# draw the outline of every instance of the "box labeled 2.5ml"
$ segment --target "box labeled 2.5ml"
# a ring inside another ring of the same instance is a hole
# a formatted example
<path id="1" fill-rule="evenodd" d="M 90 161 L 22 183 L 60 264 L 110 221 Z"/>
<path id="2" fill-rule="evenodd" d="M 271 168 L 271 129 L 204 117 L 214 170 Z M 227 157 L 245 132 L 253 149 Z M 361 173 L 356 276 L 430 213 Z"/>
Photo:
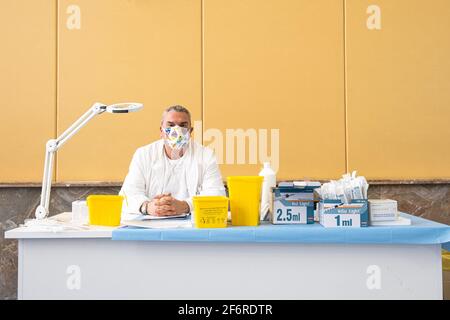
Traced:
<path id="1" fill-rule="evenodd" d="M 310 224 L 314 223 L 314 188 L 308 187 L 280 186 L 281 187 L 272 188 L 273 206 L 271 221 L 274 224 Z"/>

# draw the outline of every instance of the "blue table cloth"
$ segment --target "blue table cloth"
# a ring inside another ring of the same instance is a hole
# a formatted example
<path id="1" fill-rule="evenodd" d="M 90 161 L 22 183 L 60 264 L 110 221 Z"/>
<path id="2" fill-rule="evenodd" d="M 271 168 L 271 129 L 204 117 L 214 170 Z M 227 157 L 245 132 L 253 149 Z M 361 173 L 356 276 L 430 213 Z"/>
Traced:
<path id="1" fill-rule="evenodd" d="M 407 214 L 401 213 L 403 217 L 410 218 L 412 223 L 410 226 L 372 226 L 364 228 L 325 228 L 317 223 L 306 225 L 273 225 L 267 222 L 256 227 L 236 227 L 230 226 L 226 228 L 214 229 L 181 228 L 171 229 L 153 229 L 125 226 L 112 231 L 112 240 L 152 241 L 210 242 L 279 243 L 332 244 L 403 244 L 407 245 L 420 244 L 442 244 L 445 249 L 450 249 L 450 226 Z"/>

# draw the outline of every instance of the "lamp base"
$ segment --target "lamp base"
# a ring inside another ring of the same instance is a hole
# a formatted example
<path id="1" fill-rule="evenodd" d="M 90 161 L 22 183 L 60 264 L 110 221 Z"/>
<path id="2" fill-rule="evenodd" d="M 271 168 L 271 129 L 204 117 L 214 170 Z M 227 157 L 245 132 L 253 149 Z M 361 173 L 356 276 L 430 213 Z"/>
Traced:
<path id="1" fill-rule="evenodd" d="M 44 219 L 47 215 L 48 213 L 44 206 L 40 205 L 36 208 L 35 215 L 36 219 Z"/>
<path id="2" fill-rule="evenodd" d="M 41 219 L 29 219 L 25 220 L 25 223 L 20 226 L 26 227 L 31 230 L 37 232 L 53 232 L 74 231 L 78 231 L 89 230 L 89 227 L 85 226 L 77 226 L 72 224 L 54 220 L 51 218 L 45 218 Z"/>

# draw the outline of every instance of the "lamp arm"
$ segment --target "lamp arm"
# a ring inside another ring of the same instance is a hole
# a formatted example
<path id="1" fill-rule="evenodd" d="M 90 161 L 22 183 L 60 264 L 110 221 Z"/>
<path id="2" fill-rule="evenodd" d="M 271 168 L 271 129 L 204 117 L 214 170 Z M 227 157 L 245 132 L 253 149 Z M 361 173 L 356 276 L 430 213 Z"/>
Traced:
<path id="1" fill-rule="evenodd" d="M 56 149 L 55 151 L 59 149 L 62 145 L 81 129 L 88 122 L 95 116 L 106 111 L 106 105 L 99 103 L 95 103 L 92 107 L 67 129 L 56 139 Z"/>
<path id="2" fill-rule="evenodd" d="M 54 155 L 59 148 L 64 144 L 93 118 L 98 114 L 103 113 L 106 109 L 106 105 L 99 103 L 95 103 L 90 109 L 56 139 L 50 139 L 46 144 L 46 152 L 44 166 L 44 170 L 42 187 L 40 204 L 35 211 L 35 217 L 38 219 L 42 219 L 46 218 L 49 212 L 49 204 L 51 187 L 53 170 Z"/>

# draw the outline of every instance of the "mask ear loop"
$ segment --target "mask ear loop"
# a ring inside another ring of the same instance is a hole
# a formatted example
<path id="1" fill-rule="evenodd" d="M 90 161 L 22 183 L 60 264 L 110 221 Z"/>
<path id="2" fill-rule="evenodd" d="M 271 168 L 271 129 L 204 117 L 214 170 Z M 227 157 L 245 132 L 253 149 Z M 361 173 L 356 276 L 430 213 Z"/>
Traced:
<path id="1" fill-rule="evenodd" d="M 164 146 L 163 147 L 162 153 L 163 157 L 163 178 L 164 180 L 167 170 L 167 162 L 166 157 L 168 156 L 164 153 L 166 152 Z M 172 127 L 165 127 L 167 128 L 163 128 L 166 138 L 169 138 L 170 132 L 171 134 Z M 159 194 L 163 194 L 165 186 L 165 182 L 163 180 L 162 183 L 160 185 L 160 190 Z M 164 144 L 165 146 L 165 141 Z"/>
<path id="2" fill-rule="evenodd" d="M 167 164 L 166 161 L 167 163 L 166 157 L 167 157 L 165 149 L 165 142 L 163 145 L 162 152 L 162 156 L 163 170 L 163 181 L 161 181 L 160 186 L 160 190 L 159 194 L 162 194 L 164 190 L 165 186 L 164 180 L 166 173 L 167 167 L 166 169 Z M 166 127 L 165 131 L 167 129 Z"/>

